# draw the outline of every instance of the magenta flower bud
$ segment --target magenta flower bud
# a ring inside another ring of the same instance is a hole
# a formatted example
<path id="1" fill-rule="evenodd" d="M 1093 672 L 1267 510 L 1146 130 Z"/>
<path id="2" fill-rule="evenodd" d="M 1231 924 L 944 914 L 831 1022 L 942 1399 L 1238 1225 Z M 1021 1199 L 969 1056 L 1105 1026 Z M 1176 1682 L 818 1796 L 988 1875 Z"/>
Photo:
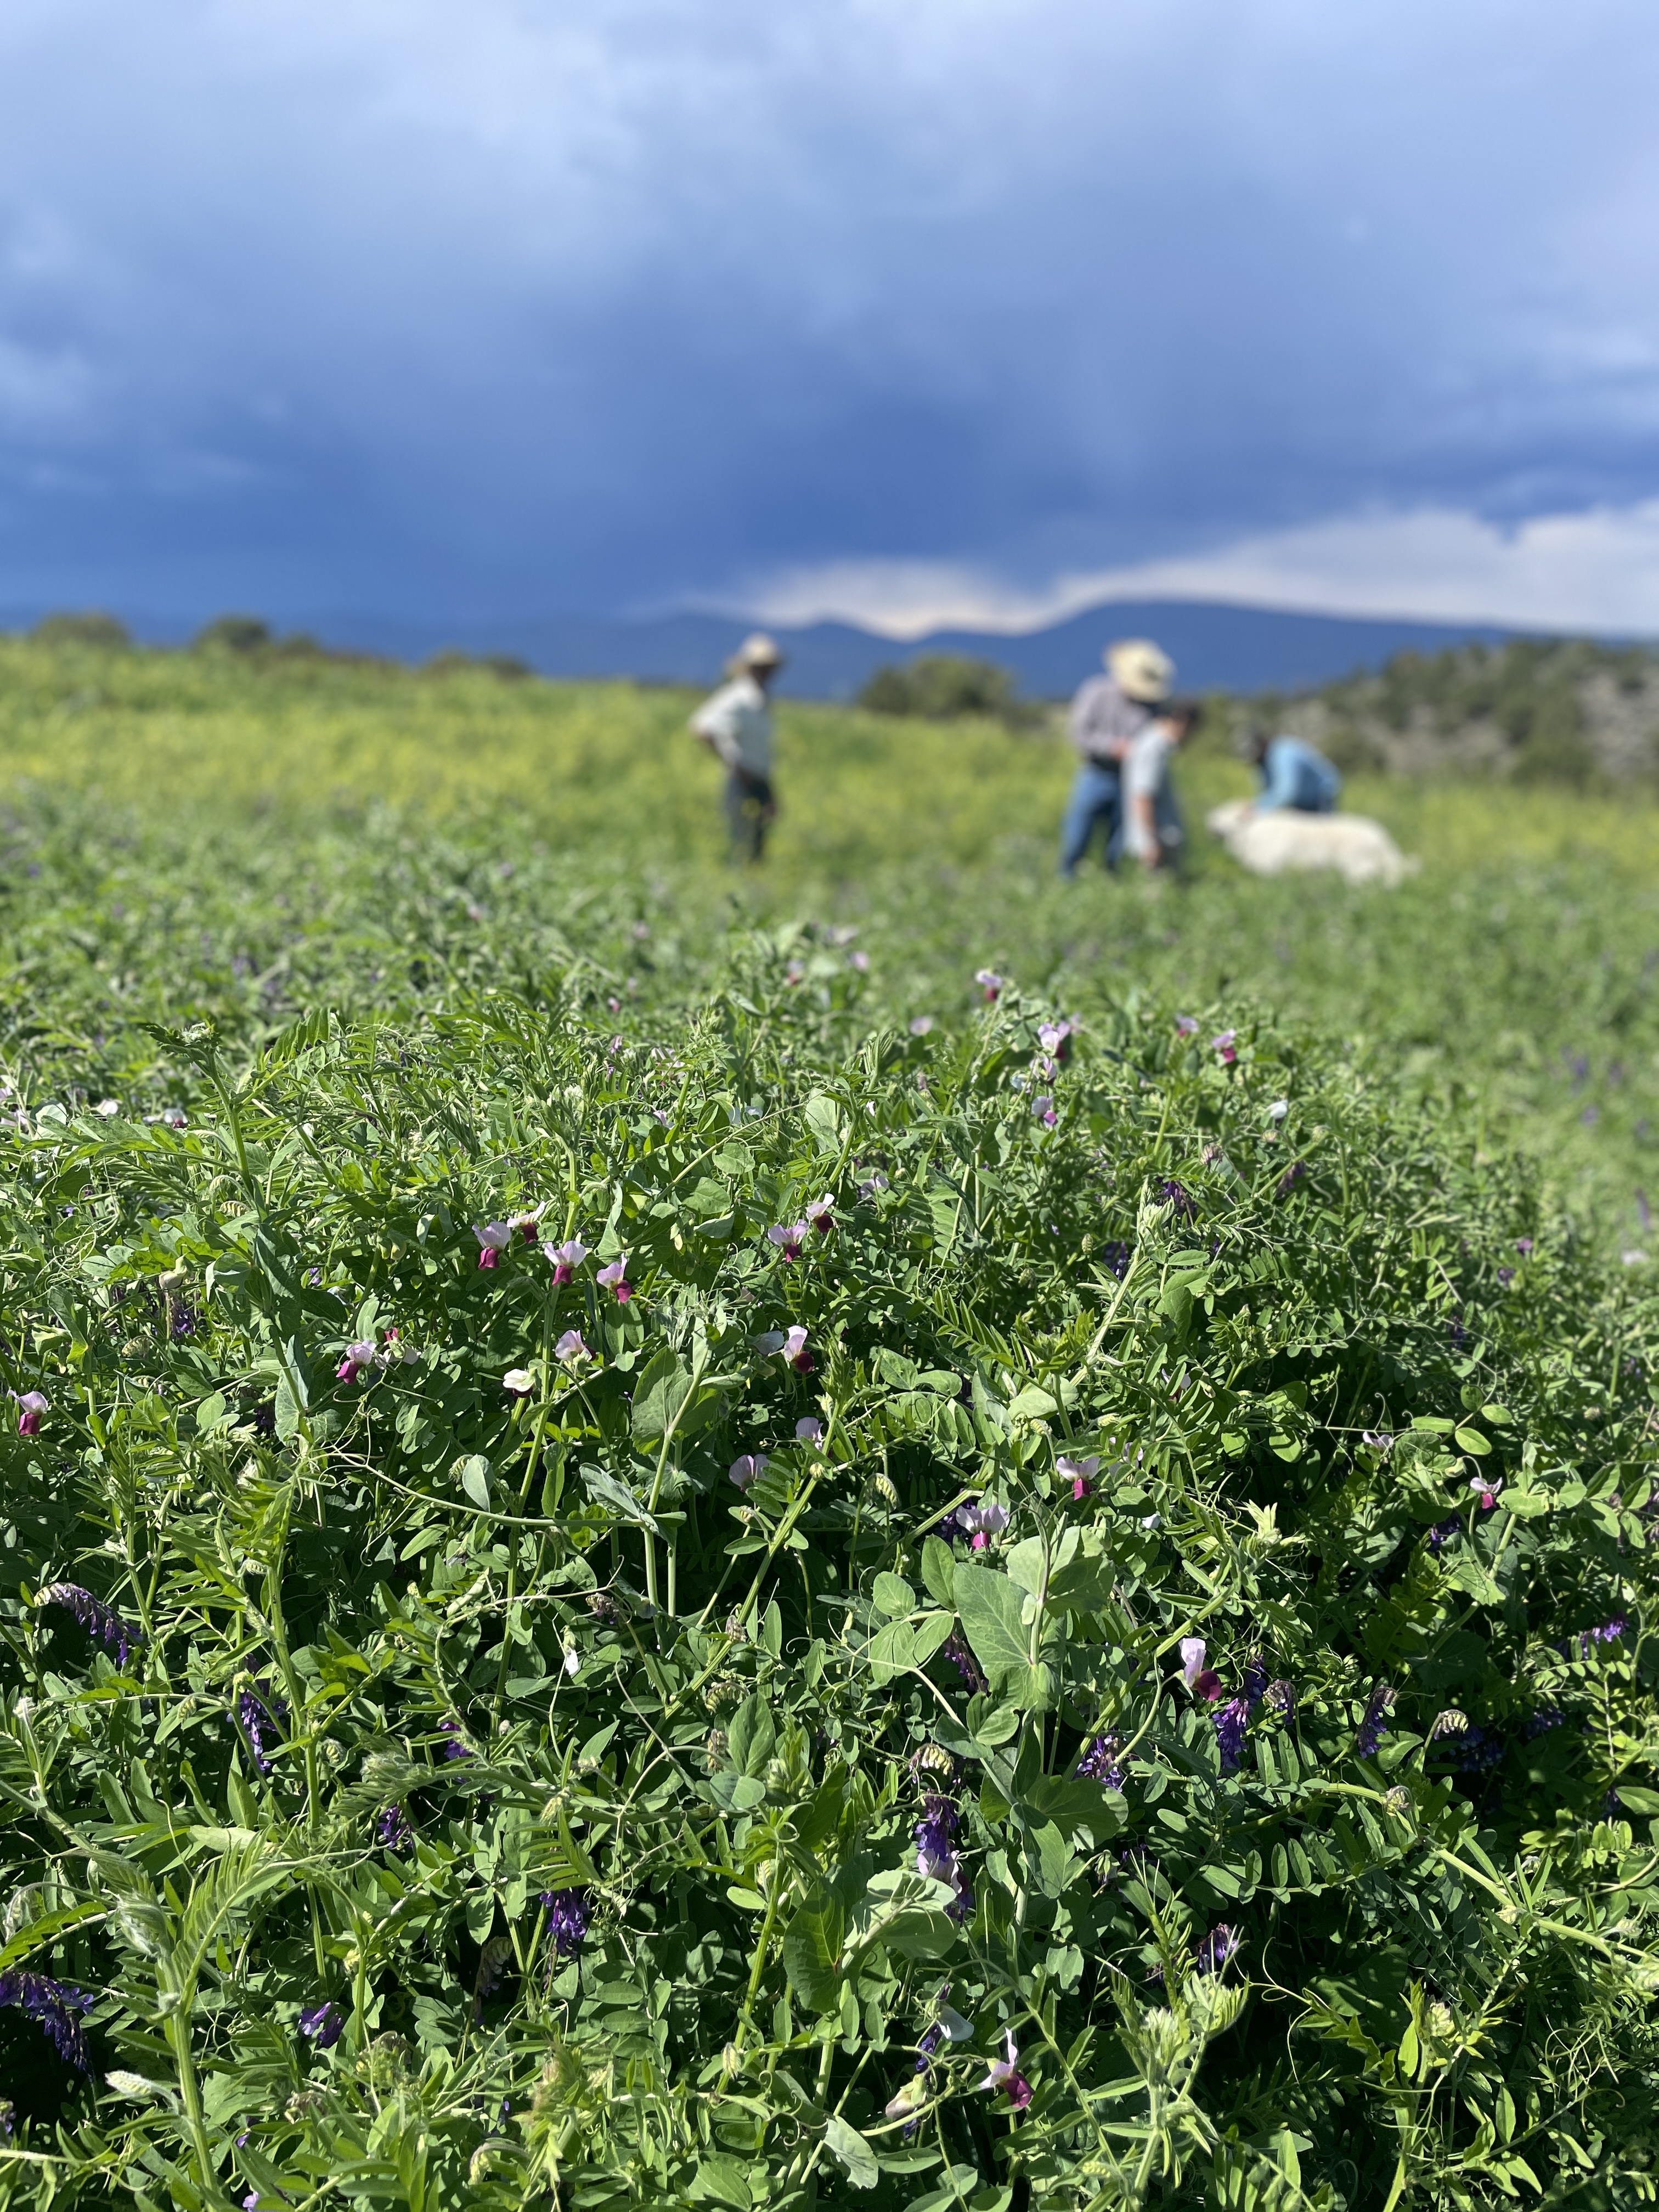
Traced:
<path id="1" fill-rule="evenodd" d="M 540 1208 L 515 1217 L 510 1225 L 525 1244 L 536 1244 L 538 1240 Z"/>
<path id="2" fill-rule="evenodd" d="M 573 1328 L 565 1332 L 557 1341 L 554 1348 L 556 1356 L 562 1363 L 573 1367 L 593 1357 L 580 1330 Z"/>
<path id="3" fill-rule="evenodd" d="M 49 1401 L 43 1393 L 31 1389 L 17 1398 L 19 1408 L 18 1435 L 31 1437 L 40 1431 L 43 1414 L 49 1409 Z"/>
<path id="4" fill-rule="evenodd" d="M 575 1271 L 588 1255 L 588 1248 L 577 1238 L 573 1238 L 550 1249 L 549 1255 L 554 1266 L 554 1282 L 556 1285 L 566 1285 L 574 1279 Z"/>
<path id="5" fill-rule="evenodd" d="M 626 1279 L 626 1254 L 621 1254 L 615 1261 L 597 1271 L 597 1281 L 600 1286 L 612 1290 L 619 1304 L 628 1304 L 633 1294 L 633 1287 Z"/>
<path id="6" fill-rule="evenodd" d="M 486 1270 L 498 1268 L 501 1253 L 510 1243 L 513 1232 L 511 1225 L 506 1222 L 496 1221 L 483 1225 L 473 1224 L 473 1232 L 480 1246 L 478 1267 Z"/>
<path id="7" fill-rule="evenodd" d="M 766 1231 L 766 1238 L 778 1247 L 783 1261 L 792 1263 L 798 1260 L 809 1231 L 808 1222 L 804 1219 L 790 1224 L 774 1224 Z"/>
<path id="8" fill-rule="evenodd" d="M 744 1493 L 765 1471 L 770 1462 L 765 1455 L 742 1455 L 732 1462 L 728 1471 L 730 1480 Z"/>

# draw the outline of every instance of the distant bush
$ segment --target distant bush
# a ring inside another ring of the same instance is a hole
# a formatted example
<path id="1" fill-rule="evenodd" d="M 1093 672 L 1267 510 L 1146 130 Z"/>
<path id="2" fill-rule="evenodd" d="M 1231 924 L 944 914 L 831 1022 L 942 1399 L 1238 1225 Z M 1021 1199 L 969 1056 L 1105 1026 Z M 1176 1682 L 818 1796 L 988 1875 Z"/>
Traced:
<path id="1" fill-rule="evenodd" d="M 422 674 L 438 678 L 473 672 L 488 672 L 505 681 L 522 681 L 535 675 L 532 666 L 520 656 L 503 653 L 476 655 L 457 649 L 445 648 L 434 655 L 422 665 Z"/>
<path id="2" fill-rule="evenodd" d="M 968 656 L 924 655 L 907 663 L 887 664 L 877 669 L 858 694 L 856 704 L 872 713 L 939 720 L 973 716 L 1001 720 L 1011 727 L 1029 726 L 1041 717 L 1041 708 L 1017 697 L 1016 679 L 1009 671 L 997 664 Z"/>
<path id="3" fill-rule="evenodd" d="M 112 615 L 97 610 L 77 612 L 57 612 L 48 615 L 35 627 L 33 635 L 39 642 L 52 645 L 75 644 L 112 651 L 131 650 L 134 641 L 125 624 Z"/>
<path id="4" fill-rule="evenodd" d="M 192 650 L 223 650 L 241 653 L 255 653 L 273 645 L 275 639 L 270 625 L 261 618 L 247 615 L 227 614 L 215 619 L 199 631 L 192 641 Z"/>

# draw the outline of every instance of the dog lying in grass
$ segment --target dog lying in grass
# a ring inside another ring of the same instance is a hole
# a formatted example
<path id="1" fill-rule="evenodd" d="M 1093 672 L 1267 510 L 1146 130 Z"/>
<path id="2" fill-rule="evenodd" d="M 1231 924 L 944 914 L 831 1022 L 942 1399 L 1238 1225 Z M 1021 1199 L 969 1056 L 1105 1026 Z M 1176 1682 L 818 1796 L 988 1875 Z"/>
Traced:
<path id="1" fill-rule="evenodd" d="M 1229 853 L 1248 871 L 1267 877 L 1297 870 L 1332 869 L 1350 884 L 1378 882 L 1393 887 L 1419 864 L 1404 856 L 1383 827 L 1368 817 L 1340 814 L 1316 814 L 1282 810 L 1258 816 L 1248 800 L 1233 800 L 1212 808 L 1206 817 L 1207 827 L 1224 842 Z"/>

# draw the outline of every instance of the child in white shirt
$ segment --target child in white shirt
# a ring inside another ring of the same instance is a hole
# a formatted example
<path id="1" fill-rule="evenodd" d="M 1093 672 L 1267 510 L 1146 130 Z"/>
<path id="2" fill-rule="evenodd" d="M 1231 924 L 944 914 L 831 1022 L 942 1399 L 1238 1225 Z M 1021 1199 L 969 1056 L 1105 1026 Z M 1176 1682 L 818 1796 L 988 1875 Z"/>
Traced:
<path id="1" fill-rule="evenodd" d="M 1149 871 L 1178 868 L 1185 840 L 1184 827 L 1169 775 L 1173 753 L 1200 720 L 1202 710 L 1195 701 L 1173 701 L 1158 709 L 1145 731 L 1133 741 L 1126 755 L 1122 771 L 1125 808 L 1124 848 Z"/>

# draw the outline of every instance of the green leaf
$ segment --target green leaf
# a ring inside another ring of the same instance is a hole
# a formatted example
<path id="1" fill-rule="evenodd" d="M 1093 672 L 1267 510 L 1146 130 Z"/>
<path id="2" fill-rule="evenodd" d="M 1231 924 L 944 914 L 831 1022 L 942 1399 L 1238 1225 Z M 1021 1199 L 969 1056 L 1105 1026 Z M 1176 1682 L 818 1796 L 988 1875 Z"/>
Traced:
<path id="1" fill-rule="evenodd" d="M 890 1622 L 879 1630 L 868 1647 L 868 1659 L 873 1680 L 880 1686 L 890 1681 L 896 1674 L 909 1669 L 915 1662 L 915 1639 L 913 1631 L 906 1622 Z"/>
<path id="2" fill-rule="evenodd" d="M 584 1463 L 580 1470 L 585 1486 L 595 1500 L 611 1505 L 629 1522 L 655 1532 L 658 1526 L 634 1491 L 607 1470 L 589 1463 Z"/>
<path id="3" fill-rule="evenodd" d="M 782 1938 L 781 1956 L 790 1987 L 805 2006 L 816 2013 L 832 2011 L 838 2004 L 840 1990 L 838 1966 L 845 1935 L 846 1916 L 842 1900 L 827 1884 L 818 1883 L 798 1907 Z"/>
<path id="4" fill-rule="evenodd" d="M 875 1578 L 872 1593 L 873 1602 L 881 1613 L 891 1620 L 902 1620 L 915 1609 L 915 1599 L 913 1587 L 900 1577 L 891 1572 L 881 1572 Z"/>
<path id="5" fill-rule="evenodd" d="M 803 1109 L 803 1118 L 811 1131 L 820 1152 L 834 1153 L 839 1151 L 841 1144 L 841 1115 L 836 1102 L 823 1093 L 812 1093 L 807 1099 Z"/>
<path id="6" fill-rule="evenodd" d="M 766 1801 L 765 1782 L 755 1777 L 728 1771 L 717 1773 L 709 1778 L 708 1785 L 710 1794 L 724 1810 L 738 1814 L 754 1810 Z"/>
<path id="7" fill-rule="evenodd" d="M 482 1455 L 473 1455 L 464 1461 L 459 1471 L 461 1486 L 466 1495 L 478 1506 L 488 1510 L 491 1502 L 489 1481 L 491 1469 L 489 1461 Z"/>
<path id="8" fill-rule="evenodd" d="M 955 1612 L 954 1581 L 955 1559 L 949 1547 L 938 1535 L 929 1534 L 924 1541 L 921 1566 L 921 1577 L 927 1592 L 938 1604 Z"/>
<path id="9" fill-rule="evenodd" d="M 912 1626 L 914 1648 L 911 1663 L 915 1668 L 925 1668 L 949 1638 L 954 1626 L 954 1613 L 943 1612 L 930 1612 L 923 1614 Z"/>
<path id="10" fill-rule="evenodd" d="M 1462 1450 L 1478 1457 L 1487 1455 L 1492 1448 L 1489 1440 L 1479 1431 L 1465 1426 L 1459 1426 L 1455 1431 L 1455 1441 Z"/>
<path id="11" fill-rule="evenodd" d="M 1552 1500 L 1547 1494 L 1524 1488 L 1515 1488 L 1504 1491 L 1500 1502 L 1516 1517 L 1525 1519 L 1541 1517 L 1551 1510 Z"/>
<path id="12" fill-rule="evenodd" d="M 1616 1786 L 1621 1805 L 1629 1811 L 1644 1817 L 1659 1816 L 1659 1792 L 1628 1784 L 1621 1781 Z"/>
<path id="13" fill-rule="evenodd" d="M 770 1710 L 757 1693 L 751 1693 L 738 1707 L 727 1729 L 727 1752 L 734 1771 L 753 1777 L 763 1776 L 775 1747 L 776 1729 Z"/>
<path id="14" fill-rule="evenodd" d="M 1043 1709 L 1049 1700 L 1051 1687 L 1048 1668 L 1030 1664 L 1028 1636 L 1022 1624 L 1023 1595 L 1005 1574 L 970 1565 L 957 1567 L 955 1577 L 957 1612 L 966 1638 L 993 1688 L 1006 1693 L 1012 1702 L 1032 1709 Z"/>
<path id="15" fill-rule="evenodd" d="M 865 2189 L 875 2186 L 881 2176 L 877 2157 L 866 2138 L 837 2114 L 831 2113 L 825 2122 L 824 2136 L 827 2148 L 846 2169 L 849 2181 L 854 2187 Z"/>
<path id="16" fill-rule="evenodd" d="M 1012 1417 L 1030 1420 L 1050 1416 L 1058 1410 L 1056 1399 L 1047 1391 L 1036 1386 L 1030 1386 L 1021 1390 L 1009 1403 L 1007 1410 Z"/>
<path id="17" fill-rule="evenodd" d="M 634 1437 L 642 1443 L 661 1440 L 672 1427 L 678 1434 L 683 1413 L 693 1387 L 690 1372 L 675 1353 L 665 1347 L 657 1352 L 637 1378 L 632 1402 L 631 1423 Z"/>

